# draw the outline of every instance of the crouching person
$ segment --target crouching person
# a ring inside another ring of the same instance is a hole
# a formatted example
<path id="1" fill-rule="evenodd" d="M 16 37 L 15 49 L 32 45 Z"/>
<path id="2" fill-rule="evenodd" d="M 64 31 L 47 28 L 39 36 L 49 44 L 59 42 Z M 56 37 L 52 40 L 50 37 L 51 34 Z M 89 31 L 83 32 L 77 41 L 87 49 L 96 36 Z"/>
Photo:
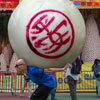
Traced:
<path id="1" fill-rule="evenodd" d="M 35 66 L 27 66 L 27 65 L 23 59 L 20 59 L 16 61 L 16 65 L 15 67 L 18 73 L 20 73 L 28 76 L 32 82 L 36 83 L 38 86 L 38 87 L 33 93 L 30 98 L 32 100 L 45 100 L 47 99 L 49 94 L 52 89 L 56 87 L 56 81 L 55 77 L 50 73 L 54 72 L 67 70 L 66 69 L 70 66 L 66 66 L 63 68 L 50 68 L 46 69 L 42 68 L 39 68 Z"/>

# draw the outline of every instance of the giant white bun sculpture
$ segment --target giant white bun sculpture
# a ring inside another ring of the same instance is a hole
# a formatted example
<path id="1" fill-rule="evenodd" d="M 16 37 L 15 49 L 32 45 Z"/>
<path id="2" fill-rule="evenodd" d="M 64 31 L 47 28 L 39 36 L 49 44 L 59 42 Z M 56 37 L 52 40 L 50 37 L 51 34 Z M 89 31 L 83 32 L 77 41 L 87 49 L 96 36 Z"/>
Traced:
<path id="1" fill-rule="evenodd" d="M 21 58 L 25 59 L 26 63 L 29 65 L 34 65 L 41 68 L 59 67 L 63 67 L 68 63 L 70 63 L 75 60 L 82 50 L 85 40 L 85 26 L 83 18 L 78 9 L 74 6 L 72 2 L 68 0 L 23 0 L 17 7 L 12 14 L 9 21 L 8 28 L 9 37 L 11 45 L 14 51 L 18 54 L 19 58 Z"/>

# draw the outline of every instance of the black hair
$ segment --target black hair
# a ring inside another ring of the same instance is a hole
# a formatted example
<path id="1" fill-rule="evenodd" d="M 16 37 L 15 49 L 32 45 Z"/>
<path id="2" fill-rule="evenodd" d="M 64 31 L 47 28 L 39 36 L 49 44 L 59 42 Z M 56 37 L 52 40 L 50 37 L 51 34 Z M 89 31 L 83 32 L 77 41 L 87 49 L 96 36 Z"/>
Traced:
<path id="1" fill-rule="evenodd" d="M 100 60 L 99 59 L 95 59 L 94 62 L 94 64 L 96 64 L 100 63 Z"/>

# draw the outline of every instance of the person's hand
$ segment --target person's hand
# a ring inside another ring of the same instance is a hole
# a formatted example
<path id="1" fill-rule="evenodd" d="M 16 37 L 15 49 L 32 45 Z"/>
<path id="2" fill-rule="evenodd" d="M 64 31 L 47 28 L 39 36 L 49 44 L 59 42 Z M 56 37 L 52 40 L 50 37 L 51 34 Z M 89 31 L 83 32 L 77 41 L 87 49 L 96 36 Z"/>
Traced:
<path id="1" fill-rule="evenodd" d="M 68 64 L 64 67 L 64 71 L 65 70 L 70 67 L 70 64 Z"/>

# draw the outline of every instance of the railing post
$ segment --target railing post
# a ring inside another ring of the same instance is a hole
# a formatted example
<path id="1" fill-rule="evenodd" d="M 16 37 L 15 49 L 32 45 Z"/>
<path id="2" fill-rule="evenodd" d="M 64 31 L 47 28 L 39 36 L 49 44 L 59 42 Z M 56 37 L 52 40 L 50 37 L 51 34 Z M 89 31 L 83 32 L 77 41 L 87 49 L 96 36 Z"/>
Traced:
<path id="1" fill-rule="evenodd" d="M 15 80 L 15 97 L 16 95 L 16 77 L 17 73 L 15 73 L 15 78 L 14 76 Z"/>
<path id="2" fill-rule="evenodd" d="M 11 71 L 11 89 L 12 97 L 14 95 L 13 92 L 13 75 Z"/>

